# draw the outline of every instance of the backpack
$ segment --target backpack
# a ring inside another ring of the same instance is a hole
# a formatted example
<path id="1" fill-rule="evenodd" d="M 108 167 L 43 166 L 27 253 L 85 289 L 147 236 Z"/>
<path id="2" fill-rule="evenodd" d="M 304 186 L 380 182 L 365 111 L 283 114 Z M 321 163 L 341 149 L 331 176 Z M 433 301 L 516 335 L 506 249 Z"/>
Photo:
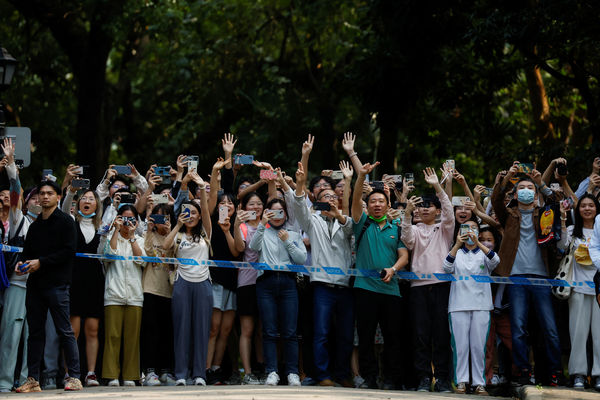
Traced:
<path id="1" fill-rule="evenodd" d="M 9 279 L 13 272 L 18 261 L 19 261 L 20 253 L 14 252 L 3 252 L 4 268 L 5 266 L 6 275 Z M 15 234 L 14 237 L 9 239 L 7 243 L 8 245 L 18 247 L 23 247 L 25 243 L 25 235 L 19 236 L 22 230 L 26 216 L 23 216 Z"/>

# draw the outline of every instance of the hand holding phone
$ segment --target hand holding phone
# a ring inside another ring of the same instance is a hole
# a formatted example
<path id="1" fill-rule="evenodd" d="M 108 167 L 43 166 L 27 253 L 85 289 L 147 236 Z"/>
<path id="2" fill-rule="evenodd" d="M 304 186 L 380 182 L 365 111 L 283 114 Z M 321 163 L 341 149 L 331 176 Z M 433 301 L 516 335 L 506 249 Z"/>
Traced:
<path id="1" fill-rule="evenodd" d="M 254 160 L 254 156 L 253 155 L 249 155 L 237 154 L 234 159 L 234 163 L 240 165 L 248 165 L 252 164 Z"/>
<path id="2" fill-rule="evenodd" d="M 225 223 L 228 217 L 229 208 L 226 206 L 221 205 L 220 207 L 219 205 L 219 218 L 218 222 L 222 224 Z"/>
<path id="3" fill-rule="evenodd" d="M 130 175 L 132 172 L 132 170 L 130 166 L 124 165 L 116 165 L 111 169 L 113 169 L 120 175 Z"/>

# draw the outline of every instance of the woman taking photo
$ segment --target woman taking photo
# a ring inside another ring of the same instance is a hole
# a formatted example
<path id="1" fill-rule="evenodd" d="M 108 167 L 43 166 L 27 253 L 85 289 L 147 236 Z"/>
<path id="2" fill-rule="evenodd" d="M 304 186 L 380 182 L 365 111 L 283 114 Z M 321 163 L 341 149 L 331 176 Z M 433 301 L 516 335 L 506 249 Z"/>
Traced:
<path id="1" fill-rule="evenodd" d="M 124 260 L 113 260 L 105 262 L 106 270 L 104 300 L 105 322 L 105 343 L 103 359 L 102 377 L 110 380 L 108 386 L 119 386 L 119 376 L 122 372 L 124 386 L 135 386 L 135 381 L 140 380 L 140 332 L 143 300 L 142 279 L 142 267 L 146 264 L 142 261 Z M 136 235 L 135 231 L 137 227 L 138 213 L 133 205 L 126 204 L 121 206 L 113 223 L 114 227 L 109 234 L 109 239 L 106 244 L 104 253 L 108 255 L 131 256 L 146 256 L 143 247 L 143 238 Z M 123 364 L 121 369 L 120 361 L 121 343 L 123 341 Z"/>
<path id="2" fill-rule="evenodd" d="M 600 390 L 600 309 L 596 303 L 595 290 L 587 286 L 574 286 L 569 301 L 569 328 L 571 343 L 571 351 L 569 361 L 569 373 L 573 377 L 573 388 L 578 389 L 584 389 L 588 370 L 586 343 L 591 330 L 593 353 L 593 364 L 591 374 L 595 379 L 594 386 L 596 390 Z M 566 228 L 566 223 L 568 207 L 567 200 L 561 201 L 561 224 L 562 232 L 561 239 L 558 243 L 558 247 L 563 250 L 571 248 L 573 276 L 572 280 L 577 282 L 592 281 L 597 269 L 593 264 L 589 254 L 588 249 L 593 232 L 595 218 L 600 210 L 600 205 L 594 196 L 586 193 L 578 201 L 574 211 L 574 224 Z"/>
<path id="3" fill-rule="evenodd" d="M 268 271 L 259 271 L 256 288 L 260 318 L 263 325 L 264 353 L 267 377 L 266 385 L 277 385 L 279 381 L 277 362 L 277 343 L 280 336 L 282 342 L 282 349 L 288 384 L 292 386 L 300 386 L 298 371 L 298 346 L 297 331 L 298 309 L 298 297 L 295 274 L 290 272 Z M 250 243 L 249 248 L 259 252 L 259 262 L 270 264 L 302 264 L 306 261 L 307 251 L 299 233 L 282 229 L 287 220 L 287 213 L 285 203 L 279 199 L 273 199 L 268 202 L 262 219 Z"/>
<path id="4" fill-rule="evenodd" d="M 104 292 L 104 276 L 101 262 L 98 259 L 75 257 L 72 272 L 72 281 L 70 289 L 71 304 L 70 309 L 70 319 L 76 340 L 78 339 L 82 320 L 84 320 L 84 329 L 88 372 L 85 379 L 85 386 L 100 386 L 95 373 L 95 369 L 99 345 L 98 336 L 99 322 L 104 310 L 103 304 Z M 102 219 L 101 203 L 97 194 L 93 191 L 88 189 L 83 192 L 76 204 L 75 215 L 77 234 L 77 253 L 97 253 L 100 242 L 100 235 L 96 233 L 100 227 Z M 69 215 L 73 198 L 77 190 L 69 185 L 62 207 L 63 212 Z"/>
<path id="5" fill-rule="evenodd" d="M 210 329 L 213 303 L 212 288 L 208 266 L 204 265 L 192 265 L 178 264 L 176 270 L 171 303 L 172 307 L 174 343 L 174 357 L 176 385 L 185 385 L 188 377 L 194 379 L 194 385 L 206 386 L 206 369 L 207 351 Z M 193 171 L 189 174 L 197 184 L 200 195 L 200 206 L 195 202 L 183 202 L 176 224 L 164 241 L 163 248 L 167 250 L 174 247 L 174 256 L 180 258 L 191 258 L 199 262 L 209 260 L 210 250 L 210 235 L 212 227 L 205 189 L 207 184 Z M 184 178 L 181 190 L 187 191 L 187 182 Z"/>

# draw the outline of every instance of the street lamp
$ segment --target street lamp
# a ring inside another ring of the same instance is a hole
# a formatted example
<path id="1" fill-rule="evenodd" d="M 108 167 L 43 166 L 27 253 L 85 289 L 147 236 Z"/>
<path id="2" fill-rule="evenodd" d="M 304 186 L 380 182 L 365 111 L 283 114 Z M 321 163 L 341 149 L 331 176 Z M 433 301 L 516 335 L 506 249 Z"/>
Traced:
<path id="1" fill-rule="evenodd" d="M 0 91 L 7 89 L 10 85 L 16 68 L 17 60 L 9 54 L 7 50 L 0 47 Z M 5 125 L 4 106 L 0 100 L 0 136 L 4 136 L 5 132 Z"/>
<path id="2" fill-rule="evenodd" d="M 5 48 L 0 48 L 0 89 L 4 90 L 9 87 L 13 77 L 16 68 L 17 60 L 9 54 Z"/>

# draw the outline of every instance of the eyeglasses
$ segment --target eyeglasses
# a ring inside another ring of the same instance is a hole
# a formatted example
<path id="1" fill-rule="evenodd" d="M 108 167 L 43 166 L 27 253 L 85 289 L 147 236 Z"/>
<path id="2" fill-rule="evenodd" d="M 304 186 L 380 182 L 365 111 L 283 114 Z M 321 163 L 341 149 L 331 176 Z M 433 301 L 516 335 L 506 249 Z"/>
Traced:
<path id="1" fill-rule="evenodd" d="M 337 200 L 339 196 L 331 194 L 326 194 L 322 196 L 321 195 L 321 199 L 332 200 Z"/>
<path id="2" fill-rule="evenodd" d="M 93 197 L 83 197 L 82 196 L 81 201 L 86 202 L 92 202 L 96 199 Z"/>
<path id="3" fill-rule="evenodd" d="M 121 185 L 115 184 L 111 187 L 114 189 L 118 189 L 116 190 L 123 188 L 127 188 L 129 187 L 125 185 Z"/>
<path id="4" fill-rule="evenodd" d="M 321 188 L 325 189 L 327 188 L 331 188 L 331 185 L 328 183 L 318 183 L 314 185 L 314 188 L 318 188 L 317 189 Z"/>
<path id="5" fill-rule="evenodd" d="M 240 187 L 238 188 L 242 190 L 247 188 L 248 187 L 250 186 L 246 184 L 243 184 L 239 186 Z"/>

